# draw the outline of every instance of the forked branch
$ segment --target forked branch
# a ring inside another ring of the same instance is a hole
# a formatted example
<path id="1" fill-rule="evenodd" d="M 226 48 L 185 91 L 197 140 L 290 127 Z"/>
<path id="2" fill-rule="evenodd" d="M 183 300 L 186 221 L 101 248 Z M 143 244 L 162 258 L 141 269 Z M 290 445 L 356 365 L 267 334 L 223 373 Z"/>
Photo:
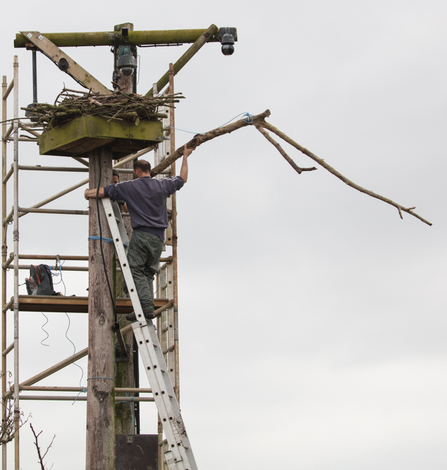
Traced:
<path id="1" fill-rule="evenodd" d="M 44 459 L 46 456 L 53 443 L 56 436 L 54 435 L 52 439 L 45 452 L 42 454 L 38 440 L 39 436 L 43 432 L 41 431 L 37 434 L 34 429 L 31 423 L 30 422 L 30 427 L 34 436 L 35 440 L 35 445 L 37 450 L 39 461 L 39 465 L 40 463 L 41 470 L 45 470 L 44 461 Z"/>
<path id="2" fill-rule="evenodd" d="M 261 123 L 256 123 L 255 126 L 260 133 L 272 144 L 293 168 L 300 174 L 304 171 L 313 171 L 318 169 L 316 167 L 306 168 L 301 168 L 295 163 L 291 157 L 289 157 L 280 144 L 273 139 L 267 131 L 263 128 Z"/>
<path id="3" fill-rule="evenodd" d="M 264 120 L 270 116 L 270 111 L 266 110 L 265 112 L 255 116 L 251 116 L 247 119 L 237 121 L 228 125 L 215 129 L 203 134 L 198 134 L 186 144 L 188 148 L 195 148 L 206 142 L 215 138 L 232 132 L 238 129 L 252 125 L 254 125 L 264 136 L 274 146 L 296 171 L 300 174 L 304 171 L 312 171 L 316 169 L 315 167 L 307 168 L 301 168 L 290 158 L 278 142 L 275 141 L 269 134 L 267 130 L 275 134 L 282 139 L 310 158 L 349 186 L 361 192 L 388 204 L 396 208 L 401 218 L 403 211 L 415 217 L 426 224 L 431 226 L 431 223 L 414 212 L 415 207 L 405 207 L 397 203 L 392 200 L 360 186 L 347 178 L 326 162 L 296 142 L 278 129 Z M 181 147 L 152 170 L 150 175 L 155 176 L 161 172 L 183 155 L 183 147 Z"/>
<path id="4" fill-rule="evenodd" d="M 380 195 L 372 191 L 366 189 L 358 185 L 347 178 L 328 164 L 322 159 L 318 157 L 307 149 L 298 144 L 292 139 L 272 125 L 264 120 L 260 125 L 274 133 L 291 145 L 309 157 L 342 181 L 349 186 L 372 197 L 380 200 L 397 208 L 397 209 L 402 220 L 402 212 L 405 212 L 415 217 L 428 225 L 432 225 L 431 223 L 413 211 L 416 207 L 405 207 L 397 203 L 390 199 Z"/>

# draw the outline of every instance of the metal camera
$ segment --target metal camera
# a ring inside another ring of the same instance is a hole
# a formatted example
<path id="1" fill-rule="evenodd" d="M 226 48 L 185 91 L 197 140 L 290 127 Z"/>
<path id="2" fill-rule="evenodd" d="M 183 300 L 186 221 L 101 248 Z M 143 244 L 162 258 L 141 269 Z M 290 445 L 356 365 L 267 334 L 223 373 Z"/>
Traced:
<path id="1" fill-rule="evenodd" d="M 124 75 L 128 76 L 132 75 L 134 71 L 137 67 L 137 59 L 132 53 L 131 46 L 126 45 L 124 46 L 119 46 L 118 51 L 117 68 L 122 71 Z"/>
<path id="2" fill-rule="evenodd" d="M 234 54 L 234 42 L 237 40 L 236 35 L 236 29 L 229 27 L 224 27 L 219 29 L 219 39 L 222 45 L 221 49 L 223 54 L 227 56 Z"/>

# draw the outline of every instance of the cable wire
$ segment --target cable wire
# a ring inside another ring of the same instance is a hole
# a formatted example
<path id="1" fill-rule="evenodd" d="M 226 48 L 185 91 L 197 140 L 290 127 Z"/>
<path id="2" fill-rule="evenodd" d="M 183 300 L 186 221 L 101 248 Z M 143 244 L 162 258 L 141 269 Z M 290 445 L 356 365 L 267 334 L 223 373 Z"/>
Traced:
<path id="1" fill-rule="evenodd" d="M 45 342 L 49 337 L 50 336 L 49 334 L 44 328 L 47 324 L 49 321 L 48 317 L 42 312 L 40 313 L 45 317 L 46 321 L 41 327 L 41 330 L 47 335 L 40 343 L 44 346 L 50 347 L 49 346 L 51 345 L 47 344 L 44 344 L 44 340 Z"/>
<path id="2" fill-rule="evenodd" d="M 65 334 L 65 336 L 69 342 L 73 345 L 73 355 L 76 354 L 76 347 L 74 343 L 68 336 L 68 332 L 70 328 L 71 324 L 71 321 L 69 316 L 67 312 L 64 312 L 68 320 L 68 323 L 67 328 Z M 81 377 L 79 381 L 79 386 L 82 386 L 82 381 L 84 374 L 84 372 L 83 368 L 74 362 L 73 365 L 77 367 L 81 370 Z"/>

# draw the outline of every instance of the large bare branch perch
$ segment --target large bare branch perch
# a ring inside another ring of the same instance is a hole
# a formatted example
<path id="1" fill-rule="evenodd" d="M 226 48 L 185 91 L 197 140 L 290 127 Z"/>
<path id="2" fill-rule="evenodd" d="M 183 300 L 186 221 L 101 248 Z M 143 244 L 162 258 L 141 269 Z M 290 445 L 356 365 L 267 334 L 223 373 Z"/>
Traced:
<path id="1" fill-rule="evenodd" d="M 415 207 L 405 207 L 388 198 L 366 189 L 358 185 L 347 178 L 326 162 L 299 144 L 265 120 L 270 115 L 270 111 L 266 110 L 265 112 L 255 116 L 251 116 L 245 120 L 240 120 L 225 126 L 210 131 L 206 133 L 197 135 L 186 144 L 188 148 L 195 148 L 206 142 L 215 138 L 232 132 L 241 128 L 253 125 L 274 145 L 281 154 L 298 173 L 314 170 L 316 168 L 300 168 L 286 153 L 282 148 L 265 130 L 266 129 L 270 131 L 309 157 L 339 179 L 349 186 L 363 193 L 380 200 L 398 209 L 400 217 L 403 218 L 402 212 L 405 212 L 415 217 L 428 225 L 432 225 L 431 223 L 414 212 Z M 150 175 L 154 176 L 160 173 L 183 155 L 183 147 L 181 147 L 152 170 Z"/>

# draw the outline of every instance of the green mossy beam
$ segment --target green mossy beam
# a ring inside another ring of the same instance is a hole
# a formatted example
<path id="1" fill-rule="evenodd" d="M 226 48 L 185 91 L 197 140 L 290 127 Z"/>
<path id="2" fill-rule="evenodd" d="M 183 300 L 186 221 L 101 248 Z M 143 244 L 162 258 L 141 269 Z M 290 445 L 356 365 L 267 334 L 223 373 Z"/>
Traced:
<path id="1" fill-rule="evenodd" d="M 82 32 L 60 33 L 41 33 L 52 42 L 59 47 L 103 46 L 111 46 L 126 43 L 133 45 L 157 45 L 187 43 L 193 43 L 208 30 L 202 29 L 167 30 L 151 31 L 128 31 L 128 36 L 123 38 L 121 31 L 101 32 Z M 17 33 L 14 42 L 14 47 L 21 48 L 27 47 L 29 42 L 23 34 Z M 216 26 L 215 31 L 208 41 L 215 42 L 219 42 L 219 38 L 213 34 L 218 31 Z"/>

